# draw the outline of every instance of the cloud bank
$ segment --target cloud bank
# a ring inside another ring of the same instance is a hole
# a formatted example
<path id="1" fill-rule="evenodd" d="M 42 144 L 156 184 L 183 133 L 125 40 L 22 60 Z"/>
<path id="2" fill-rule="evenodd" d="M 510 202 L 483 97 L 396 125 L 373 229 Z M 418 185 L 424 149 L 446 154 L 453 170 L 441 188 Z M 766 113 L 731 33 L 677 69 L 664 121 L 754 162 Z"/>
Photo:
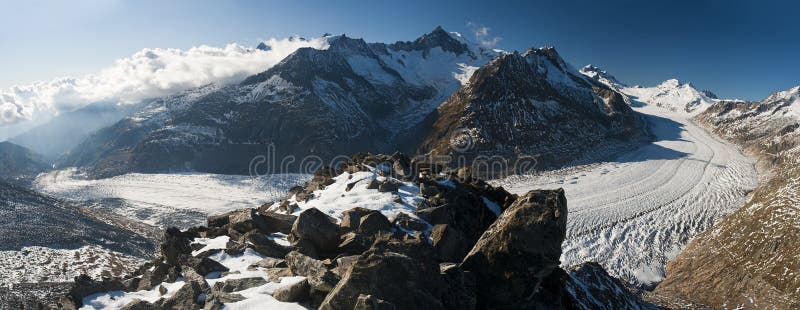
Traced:
<path id="1" fill-rule="evenodd" d="M 126 104 L 139 102 L 144 99 L 164 96 L 180 91 L 212 83 L 226 84 L 240 81 L 246 77 L 266 70 L 299 48 L 306 47 L 324 49 L 328 46 L 326 38 L 303 39 L 299 38 L 273 39 L 263 41 L 269 47 L 265 50 L 245 47 L 237 44 L 230 44 L 223 47 L 201 46 L 191 48 L 187 50 L 154 48 L 144 49 L 127 58 L 117 60 L 114 65 L 99 72 L 78 78 L 67 77 L 0 90 L 0 128 L 17 123 L 48 118 L 61 112 L 73 110 L 95 102 L 105 102 Z"/>
<path id="2" fill-rule="evenodd" d="M 484 25 L 471 22 L 468 22 L 467 25 L 471 29 L 476 40 L 483 46 L 487 48 L 493 48 L 499 44 L 502 40 L 502 37 L 496 36 L 492 36 L 490 33 L 491 28 Z"/>

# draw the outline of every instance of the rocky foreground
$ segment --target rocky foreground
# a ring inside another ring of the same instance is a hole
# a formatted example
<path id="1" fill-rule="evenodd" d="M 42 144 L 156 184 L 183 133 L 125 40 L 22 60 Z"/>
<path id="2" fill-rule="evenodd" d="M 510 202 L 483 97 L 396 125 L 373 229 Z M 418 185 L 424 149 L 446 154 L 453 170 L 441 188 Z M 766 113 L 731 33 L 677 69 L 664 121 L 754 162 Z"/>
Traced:
<path id="1" fill-rule="evenodd" d="M 359 154 L 338 169 L 323 169 L 304 187 L 296 187 L 283 202 L 209 217 L 207 226 L 184 230 L 168 229 L 160 249 L 160 256 L 127 277 L 94 279 L 84 276 L 78 277 L 68 295 L 51 306 L 58 308 L 191 309 L 252 308 L 391 309 L 633 309 L 656 307 L 641 301 L 638 294 L 610 276 L 598 264 L 588 263 L 565 270 L 560 267 L 561 245 L 566 233 L 567 203 L 563 190 L 533 191 L 519 197 L 472 177 L 468 169 L 442 173 L 437 166 L 414 163 L 400 153 L 392 156 Z M 310 207 L 310 203 L 324 198 L 330 204 L 337 204 L 336 198 L 369 197 L 379 201 L 384 196 L 392 199 L 380 208 L 357 199 L 349 199 L 352 208 L 339 212 L 331 206 Z"/>

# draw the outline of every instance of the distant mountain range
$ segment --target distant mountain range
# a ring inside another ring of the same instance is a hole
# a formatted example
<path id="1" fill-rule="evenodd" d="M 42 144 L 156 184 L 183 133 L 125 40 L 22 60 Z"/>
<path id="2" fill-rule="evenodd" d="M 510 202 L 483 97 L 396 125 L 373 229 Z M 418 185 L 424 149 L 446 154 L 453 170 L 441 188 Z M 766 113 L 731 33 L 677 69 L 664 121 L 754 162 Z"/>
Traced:
<path id="1" fill-rule="evenodd" d="M 0 181 L 10 182 L 22 185 L 26 185 L 30 183 L 37 174 L 46 170 L 51 169 L 45 158 L 29 149 L 13 143 L 5 141 L 0 143 Z"/>
<path id="2" fill-rule="evenodd" d="M 391 43 L 370 43 L 343 35 L 326 37 L 330 46 L 326 49 L 301 48 L 276 65 L 237 84 L 228 86 L 210 85 L 152 101 L 136 113 L 94 133 L 60 160 L 57 166 L 79 166 L 95 177 L 106 177 L 130 172 L 195 171 L 247 175 L 251 159 L 265 153 L 269 145 L 275 145 L 275 157 L 295 156 L 296 160 L 312 155 L 324 160 L 361 151 L 386 152 L 403 151 L 413 154 L 452 154 L 454 134 L 468 132 L 477 143 L 466 154 L 473 157 L 489 152 L 514 158 L 525 155 L 540 158 L 543 164 L 558 165 L 609 139 L 629 139 L 643 134 L 643 127 L 618 90 L 588 78 L 570 66 L 551 48 L 531 49 L 521 54 L 485 49 L 437 26 L 432 32 L 411 41 Z"/>

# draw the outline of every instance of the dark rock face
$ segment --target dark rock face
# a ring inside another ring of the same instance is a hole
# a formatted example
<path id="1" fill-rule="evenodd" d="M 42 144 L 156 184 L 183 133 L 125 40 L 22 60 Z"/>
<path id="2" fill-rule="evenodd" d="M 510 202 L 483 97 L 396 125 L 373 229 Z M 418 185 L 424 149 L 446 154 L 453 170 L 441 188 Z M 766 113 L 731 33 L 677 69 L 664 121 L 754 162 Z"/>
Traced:
<path id="1" fill-rule="evenodd" d="M 296 217 L 291 215 L 282 214 L 273 212 L 260 212 L 260 214 L 263 218 L 265 223 L 268 228 L 269 232 L 280 232 L 288 235 L 291 231 L 292 226 L 296 219 Z"/>
<path id="2" fill-rule="evenodd" d="M 563 306 L 570 309 L 659 309 L 658 307 L 645 302 L 638 296 L 634 290 L 619 280 L 610 276 L 598 263 L 585 263 L 584 264 L 570 268 L 565 279 L 565 300 L 569 300 L 569 303 Z"/>
<path id="3" fill-rule="evenodd" d="M 508 169 L 513 170 L 515 161 L 534 157 L 537 169 L 557 167 L 578 156 L 600 142 L 611 139 L 636 137 L 643 134 L 644 123 L 625 102 L 622 95 L 601 83 L 584 76 L 567 64 L 552 47 L 530 49 L 522 54 L 514 53 L 500 56 L 475 72 L 470 79 L 469 85 L 464 86 L 438 107 L 436 113 L 430 115 L 426 122 L 430 127 L 416 153 L 423 154 L 460 156 L 469 162 L 476 158 L 502 158 L 510 162 Z M 479 171 L 489 177 L 521 171 Z"/>
<path id="4" fill-rule="evenodd" d="M 161 254 L 164 258 L 166 264 L 174 266 L 179 264 L 184 257 L 192 252 L 190 245 L 192 235 L 188 233 L 182 232 L 178 229 L 174 227 L 170 227 L 165 233 L 164 241 L 161 245 Z"/>
<path id="5" fill-rule="evenodd" d="M 286 262 L 292 274 L 304 276 L 308 277 L 308 283 L 310 287 L 310 295 L 314 298 L 320 301 L 334 288 L 339 281 L 340 277 L 328 269 L 323 262 L 304 255 L 296 250 L 286 255 Z"/>
<path id="6" fill-rule="evenodd" d="M 429 246 L 419 241 L 415 242 L 411 241 L 407 242 L 389 240 L 377 242 L 371 249 L 361 255 L 323 302 L 319 309 L 353 309 L 362 294 L 368 294 L 398 309 L 433 309 L 454 308 L 458 307 L 458 301 L 454 300 L 450 289 L 446 282 L 439 274 L 438 264 Z M 389 277 L 393 281 L 384 281 Z"/>
<path id="7" fill-rule="evenodd" d="M 567 206 L 563 190 L 553 191 L 532 191 L 516 200 L 481 237 L 460 265 L 463 269 L 474 273 L 477 281 L 477 308 L 499 307 L 508 308 L 557 308 L 561 306 L 559 292 L 549 292 L 543 289 L 554 281 L 551 276 L 560 264 L 561 246 L 566 234 Z"/>
<path id="8" fill-rule="evenodd" d="M 255 209 L 244 209 L 246 210 L 233 211 L 229 216 L 229 227 L 241 233 L 245 233 L 257 229 L 263 232 L 271 232 L 269 227 L 264 217 L 257 213 Z"/>
<path id="9" fill-rule="evenodd" d="M 444 261 L 451 262 L 455 262 L 460 261 L 471 248 L 472 244 L 470 244 L 458 230 L 446 224 L 435 225 L 431 233 L 432 245 L 436 251 L 439 258 Z"/>
<path id="10" fill-rule="evenodd" d="M 227 280 L 223 283 L 219 289 L 220 290 L 227 293 L 244 290 L 250 288 L 263 285 L 267 283 L 267 281 L 260 277 L 255 277 L 251 278 L 243 278 L 231 279 Z"/>
<path id="11" fill-rule="evenodd" d="M 381 213 L 377 211 L 372 211 L 362 216 L 358 228 L 358 232 L 369 236 L 382 232 L 391 232 L 393 226 L 385 216 Z"/>
<path id="12" fill-rule="evenodd" d="M 85 275 L 82 275 L 75 278 L 75 284 L 69 292 L 68 295 L 73 302 L 80 303 L 83 298 L 89 295 L 101 292 L 119 290 L 125 290 L 125 286 L 117 279 L 107 279 L 95 280 Z"/>
<path id="13" fill-rule="evenodd" d="M 305 279 L 301 281 L 275 290 L 272 296 L 276 299 L 283 302 L 301 302 L 306 300 L 309 298 L 308 294 L 310 289 L 308 280 Z"/>
<path id="14" fill-rule="evenodd" d="M 435 188 L 435 195 L 427 197 L 424 205 L 419 206 L 415 214 L 427 222 L 435 226 L 443 225 L 432 235 L 436 237 L 435 246 L 441 253 L 447 255 L 441 259 L 458 263 L 462 259 L 483 233 L 495 220 L 496 216 L 487 206 L 483 198 L 491 187 L 482 182 L 462 183 L 453 177 L 450 186 L 440 184 L 436 181 L 426 178 L 422 178 L 418 181 L 427 188 L 431 189 Z M 513 201 L 515 196 L 508 194 L 499 201 Z"/>
<path id="15" fill-rule="evenodd" d="M 339 242 L 339 227 L 336 223 L 336 221 L 315 208 L 304 211 L 299 215 L 293 226 L 288 240 L 295 246 L 302 248 L 310 246 L 312 249 L 304 249 L 309 253 L 329 253 L 335 250 Z"/>
<path id="16" fill-rule="evenodd" d="M 248 243 L 247 246 L 251 248 L 257 252 L 263 255 L 270 257 L 282 257 L 287 254 L 290 250 L 283 246 L 278 244 L 274 241 L 268 238 L 265 234 L 250 232 L 242 238 Z"/>
<path id="17" fill-rule="evenodd" d="M 51 168 L 47 163 L 44 157 L 22 146 L 9 142 L 5 141 L 0 143 L 0 181 L 4 181 L 26 186 L 34 179 L 36 175 Z"/>

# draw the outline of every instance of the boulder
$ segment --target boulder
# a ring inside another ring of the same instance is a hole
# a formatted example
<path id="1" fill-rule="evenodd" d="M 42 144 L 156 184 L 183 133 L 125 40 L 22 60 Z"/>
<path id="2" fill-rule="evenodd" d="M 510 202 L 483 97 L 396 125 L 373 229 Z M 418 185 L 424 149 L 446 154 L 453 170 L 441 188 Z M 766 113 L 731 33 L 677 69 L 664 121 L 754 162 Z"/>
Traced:
<path id="1" fill-rule="evenodd" d="M 200 295 L 204 293 L 203 286 L 199 283 L 194 281 L 190 281 L 186 283 L 171 296 L 166 299 L 161 301 L 159 306 L 166 309 L 202 309 L 206 301 L 200 299 Z"/>
<path id="2" fill-rule="evenodd" d="M 224 227 L 211 227 L 203 233 L 201 235 L 202 237 L 207 238 L 215 238 L 221 236 L 226 235 L 228 231 L 227 227 L 222 226 Z"/>
<path id="3" fill-rule="evenodd" d="M 228 224 L 229 220 L 230 213 L 231 212 L 227 213 L 216 215 L 209 216 L 207 219 L 207 225 L 209 228 L 216 227 L 222 227 Z"/>
<path id="4" fill-rule="evenodd" d="M 163 241 L 160 247 L 160 251 L 167 265 L 174 266 L 179 265 L 182 256 L 191 254 L 192 250 L 190 243 L 193 238 L 189 234 L 182 232 L 177 227 L 170 227 L 165 232 Z"/>
<path id="5" fill-rule="evenodd" d="M 167 277 L 170 267 L 171 266 L 167 265 L 160 261 L 156 261 L 153 266 L 152 270 L 150 269 L 145 269 L 145 271 L 141 273 L 141 276 L 136 284 L 136 288 L 135 291 L 142 290 L 149 290 L 158 285 L 162 283 Z"/>
<path id="6" fill-rule="evenodd" d="M 182 270 L 185 274 L 187 267 L 192 269 L 202 276 L 206 275 L 213 272 L 225 272 L 229 270 L 228 268 L 216 261 L 207 257 L 190 257 L 185 259 L 182 266 Z"/>
<path id="7" fill-rule="evenodd" d="M 223 308 L 225 303 L 232 303 L 246 299 L 242 295 L 233 293 L 225 292 L 223 290 L 224 283 L 218 281 L 211 290 L 206 299 L 204 310 L 219 310 Z"/>
<path id="8" fill-rule="evenodd" d="M 415 212 L 418 217 L 433 225 L 442 224 L 447 224 L 449 228 L 454 229 L 460 233 L 466 247 L 470 247 L 475 244 L 487 228 L 494 222 L 497 217 L 486 205 L 483 199 L 477 191 L 468 186 L 458 183 L 454 187 L 448 186 L 440 186 L 441 192 L 435 196 L 428 198 L 424 204 L 421 204 Z"/>
<path id="9" fill-rule="evenodd" d="M 135 299 L 135 300 L 127 304 L 121 308 L 119 309 L 122 310 L 158 310 L 162 309 L 161 307 L 152 303 L 143 300 L 137 299 Z"/>
<path id="10" fill-rule="evenodd" d="M 472 245 L 467 242 L 460 231 L 447 224 L 438 224 L 433 227 L 431 234 L 431 238 L 432 244 L 440 260 L 448 262 L 460 262 L 469 251 Z"/>
<path id="11" fill-rule="evenodd" d="M 426 198 L 431 197 L 433 197 L 439 194 L 440 192 L 437 185 L 436 185 L 431 182 L 421 182 L 420 181 L 419 186 L 420 191 L 419 196 Z"/>
<path id="12" fill-rule="evenodd" d="M 465 271 L 456 264 L 449 264 L 440 269 L 443 276 L 451 289 L 455 299 L 459 301 L 464 309 L 477 309 L 476 291 L 477 291 L 475 275 L 469 271 Z"/>
<path id="13" fill-rule="evenodd" d="M 286 267 L 275 267 L 271 268 L 267 268 L 265 271 L 268 276 L 270 280 L 270 282 L 274 282 L 276 283 L 280 282 L 280 278 L 283 277 L 290 277 L 295 275 L 291 270 L 290 268 Z"/>
<path id="14" fill-rule="evenodd" d="M 440 275 L 438 264 L 430 246 L 421 241 L 404 241 L 393 239 L 380 239 L 368 251 L 362 254 L 346 272 L 344 276 L 334 289 L 329 293 L 321 304 L 320 309 L 354 309 L 362 294 L 369 295 L 399 309 L 439 309 L 448 308 L 457 309 L 462 305 L 453 299 L 451 290 L 444 278 Z"/>
<path id="15" fill-rule="evenodd" d="M 359 225 L 361 221 L 361 217 L 369 213 L 375 211 L 365 208 L 358 207 L 347 210 L 342 213 L 343 217 L 340 226 L 345 229 L 354 231 L 357 230 Z"/>
<path id="16" fill-rule="evenodd" d="M 344 255 L 359 255 L 365 251 L 369 249 L 373 241 L 372 239 L 365 236 L 361 234 L 354 232 L 344 234 L 341 238 L 341 242 L 338 247 L 337 253 Z"/>
<path id="17" fill-rule="evenodd" d="M 351 255 L 347 256 L 341 256 L 336 258 L 335 261 L 336 267 L 332 269 L 334 273 L 341 277 L 345 275 L 347 271 L 358 259 L 361 255 Z"/>
<path id="18" fill-rule="evenodd" d="M 324 262 L 319 260 L 314 259 L 296 251 L 293 251 L 286 255 L 285 260 L 291 271 L 294 275 L 304 276 L 307 277 L 311 290 L 312 295 L 323 296 L 327 295 L 339 281 L 339 277 L 325 266 Z"/>
<path id="19" fill-rule="evenodd" d="M 228 241 L 226 244 L 225 254 L 233 255 L 242 254 L 247 247 L 247 244 L 239 242 L 233 241 Z"/>
<path id="20" fill-rule="evenodd" d="M 265 233 L 269 233 L 269 228 L 264 217 L 263 217 L 257 213 L 256 209 L 245 209 L 231 212 L 229 216 L 229 224 L 230 228 L 244 234 L 255 229 L 257 229 Z"/>
<path id="21" fill-rule="evenodd" d="M 303 240 L 308 244 L 312 245 L 314 252 L 319 255 L 323 255 L 334 252 L 339 243 L 338 226 L 335 219 L 331 218 L 315 208 L 311 208 L 302 212 L 298 217 L 293 226 L 288 238 L 292 245 L 303 248 L 304 243 L 300 242 Z"/>
<path id="22" fill-rule="evenodd" d="M 361 294 L 356 301 L 355 305 L 353 309 L 356 310 L 393 310 L 397 308 L 394 305 L 385 301 L 374 297 L 375 296 Z"/>
<path id="23" fill-rule="evenodd" d="M 75 277 L 73 285 L 68 294 L 69 298 L 77 305 L 81 305 L 84 297 L 97 293 L 102 292 L 110 291 L 125 290 L 125 285 L 119 279 L 103 278 L 99 280 L 95 280 L 84 274 Z"/>
<path id="24" fill-rule="evenodd" d="M 279 233 L 290 234 L 293 224 L 296 220 L 297 217 L 292 215 L 273 212 L 260 212 L 260 214 L 266 223 L 267 229 L 266 233 L 281 232 Z"/>
<path id="25" fill-rule="evenodd" d="M 496 307 L 501 304 L 503 308 L 560 308 L 560 290 L 551 290 L 545 289 L 558 285 L 560 267 L 561 245 L 565 237 L 567 216 L 567 205 L 563 190 L 532 191 L 517 199 L 480 238 L 461 264 L 463 270 L 472 272 L 476 277 L 477 308 Z"/>
<path id="26" fill-rule="evenodd" d="M 402 228 L 406 230 L 413 231 L 426 231 L 429 227 L 429 225 L 423 221 L 412 216 L 406 213 L 400 212 L 395 218 L 392 223 L 394 226 Z"/>
<path id="27" fill-rule="evenodd" d="M 285 260 L 283 259 L 269 257 L 265 257 L 265 258 L 255 263 L 250 266 L 256 268 L 256 267 L 265 268 L 287 267 Z"/>
<path id="28" fill-rule="evenodd" d="M 289 251 L 289 249 L 281 245 L 270 239 L 267 235 L 260 233 L 255 232 L 251 232 L 247 234 L 242 238 L 248 242 L 247 246 L 251 248 L 258 253 L 268 257 L 279 258 L 284 257 Z"/>
<path id="29" fill-rule="evenodd" d="M 254 287 L 263 285 L 268 283 L 264 278 L 260 277 L 251 277 L 249 278 L 243 278 L 227 279 L 219 288 L 215 283 L 215 289 L 228 293 L 240 291 Z"/>
<path id="30" fill-rule="evenodd" d="M 307 279 L 302 279 L 304 280 L 284 286 L 277 289 L 273 292 L 272 296 L 276 299 L 283 302 L 301 302 L 307 300 L 309 296 L 310 287 Z"/>
<path id="31" fill-rule="evenodd" d="M 371 211 L 361 217 L 359 226 L 358 227 L 358 231 L 363 234 L 370 236 L 376 234 L 380 232 L 391 232 L 392 228 L 392 225 L 386 217 L 381 213 L 377 211 Z"/>
<path id="32" fill-rule="evenodd" d="M 378 191 L 381 192 L 397 192 L 399 189 L 403 184 L 400 182 L 393 179 L 387 179 L 387 180 L 381 183 L 378 187 Z"/>

